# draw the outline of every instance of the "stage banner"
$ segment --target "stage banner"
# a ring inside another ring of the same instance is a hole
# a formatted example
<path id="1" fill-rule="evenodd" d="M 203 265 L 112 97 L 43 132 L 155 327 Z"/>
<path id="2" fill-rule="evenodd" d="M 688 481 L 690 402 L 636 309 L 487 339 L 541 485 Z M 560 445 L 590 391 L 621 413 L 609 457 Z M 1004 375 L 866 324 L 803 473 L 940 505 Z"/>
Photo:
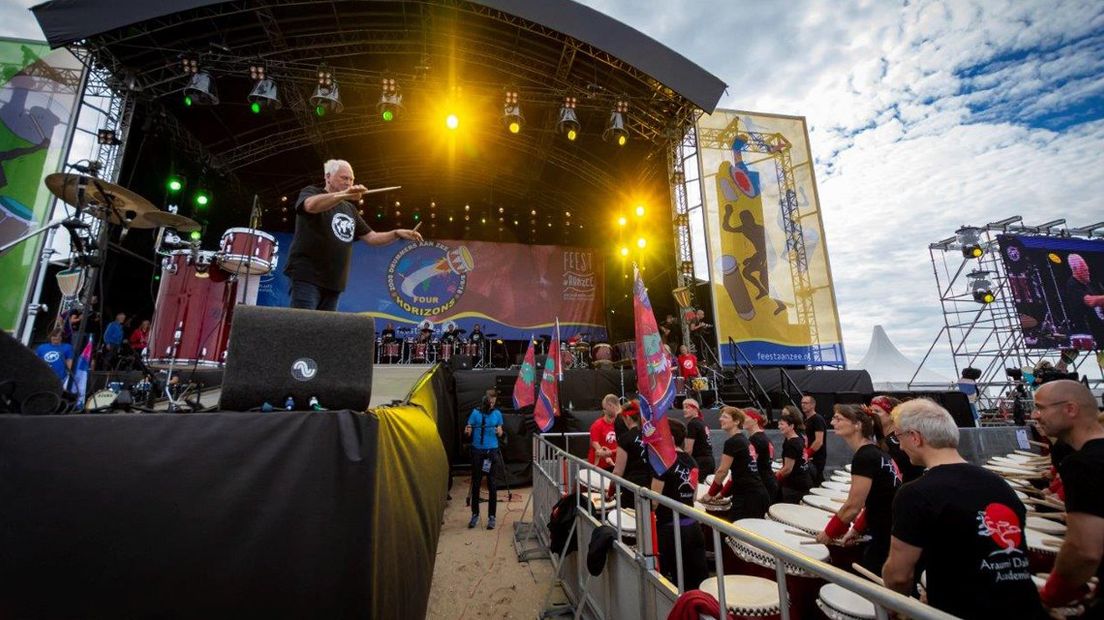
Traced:
<path id="1" fill-rule="evenodd" d="M 1012 235 L 999 235 L 997 239 L 1006 273 L 1008 285 L 1023 333 L 1025 346 L 1032 348 L 1058 348 L 1084 350 L 1104 349 L 1104 240 Z"/>
<path id="2" fill-rule="evenodd" d="M 771 115 L 719 109 L 712 115 L 702 115 L 697 124 L 698 149 L 714 319 L 723 364 L 843 366 L 845 359 L 805 120 L 801 117 Z M 729 343 L 730 337 L 739 348 L 739 354 Z"/>
<path id="3" fill-rule="evenodd" d="M 67 147 L 67 137 L 79 102 L 78 95 L 82 77 L 82 66 L 71 53 L 63 49 L 53 51 L 45 44 L 13 39 L 0 39 L 0 245 L 15 240 L 46 222 L 53 199 L 43 184 L 44 175 L 60 169 Z M 44 235 L 26 241 L 0 256 L 0 330 L 17 331 L 29 295 L 33 272 L 36 267 Z"/>
<path id="4" fill-rule="evenodd" d="M 476 323 L 482 326 L 483 333 L 507 340 L 525 340 L 536 334 L 551 334 L 557 315 L 564 338 L 580 333 L 589 335 L 592 342 L 605 340 L 603 257 L 595 249 L 558 246 L 513 244 L 475 241 L 434 240 L 421 243 L 395 242 L 381 247 L 354 243 L 349 282 L 339 301 L 338 311 L 366 313 L 377 318 L 377 332 L 391 322 L 397 328 L 411 328 L 428 321 L 439 334 L 450 321 L 469 332 Z M 272 274 L 262 277 L 258 297 L 258 305 L 287 306 L 290 294 L 290 282 L 283 272 L 282 258 L 291 249 L 291 233 L 271 233 L 278 239 L 281 263 Z"/>

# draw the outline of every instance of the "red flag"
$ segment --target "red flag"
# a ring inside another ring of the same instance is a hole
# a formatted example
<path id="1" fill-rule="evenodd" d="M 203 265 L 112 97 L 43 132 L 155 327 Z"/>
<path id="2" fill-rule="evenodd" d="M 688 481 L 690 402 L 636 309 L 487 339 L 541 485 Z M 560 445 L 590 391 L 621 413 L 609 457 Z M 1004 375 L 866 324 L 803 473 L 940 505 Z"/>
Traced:
<path id="1" fill-rule="evenodd" d="M 530 342 L 518 375 L 513 392 L 513 402 L 515 411 L 525 407 L 533 405 L 535 401 L 535 381 L 536 377 L 534 340 L 530 337 Z"/>
<path id="2" fill-rule="evenodd" d="M 663 475 L 675 461 L 677 457 L 666 415 L 674 400 L 675 388 L 670 361 L 663 349 L 662 341 L 648 296 L 639 272 L 634 265 L 634 315 L 636 346 L 635 358 L 642 424 L 642 441 L 648 449 L 649 461 L 657 475 Z"/>
<path id="3" fill-rule="evenodd" d="M 556 417 L 560 416 L 560 407 L 558 399 L 558 384 L 561 373 L 559 366 L 559 332 L 557 323 L 557 330 L 552 340 L 548 353 L 534 411 L 534 418 L 541 432 L 548 432 L 552 427 Z"/>

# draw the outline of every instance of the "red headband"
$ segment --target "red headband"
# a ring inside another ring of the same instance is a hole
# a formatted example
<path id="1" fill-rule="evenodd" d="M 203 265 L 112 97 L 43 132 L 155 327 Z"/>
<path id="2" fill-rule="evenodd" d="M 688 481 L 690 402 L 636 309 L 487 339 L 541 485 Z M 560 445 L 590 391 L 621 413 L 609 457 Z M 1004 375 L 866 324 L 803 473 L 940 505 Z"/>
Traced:
<path id="1" fill-rule="evenodd" d="M 632 415 L 640 415 L 639 403 L 635 400 L 631 400 L 623 406 L 622 410 L 619 415 L 623 415 L 627 416 Z"/>
<path id="2" fill-rule="evenodd" d="M 744 410 L 744 415 L 756 421 L 757 424 L 762 427 L 765 422 L 764 418 L 758 411 L 749 408 Z"/>
<path id="3" fill-rule="evenodd" d="M 873 398 L 870 403 L 870 407 L 878 407 L 887 413 L 891 412 L 893 408 L 892 403 L 888 397 L 880 395 Z"/>

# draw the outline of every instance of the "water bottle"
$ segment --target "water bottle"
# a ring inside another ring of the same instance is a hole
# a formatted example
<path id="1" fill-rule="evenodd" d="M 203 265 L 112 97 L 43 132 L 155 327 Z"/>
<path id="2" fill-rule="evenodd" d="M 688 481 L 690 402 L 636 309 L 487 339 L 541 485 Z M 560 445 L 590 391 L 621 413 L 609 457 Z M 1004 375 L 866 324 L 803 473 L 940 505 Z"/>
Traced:
<path id="1" fill-rule="evenodd" d="M 289 411 L 293 411 L 295 409 L 295 405 L 294 398 L 289 395 L 285 402 L 285 410 Z"/>
<path id="2" fill-rule="evenodd" d="M 310 409 L 317 411 L 321 411 L 322 407 L 317 397 L 315 396 L 311 396 L 309 402 Z"/>

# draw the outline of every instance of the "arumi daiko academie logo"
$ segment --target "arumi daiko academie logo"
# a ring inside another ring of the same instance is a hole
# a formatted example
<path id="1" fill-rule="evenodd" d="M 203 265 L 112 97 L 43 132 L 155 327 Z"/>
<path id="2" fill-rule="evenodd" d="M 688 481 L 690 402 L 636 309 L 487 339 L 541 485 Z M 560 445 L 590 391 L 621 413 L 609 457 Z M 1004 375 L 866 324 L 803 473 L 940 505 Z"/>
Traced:
<path id="1" fill-rule="evenodd" d="M 467 276 L 474 268 L 474 261 L 470 252 L 465 246 L 454 248 L 435 242 L 425 242 L 406 246 L 397 253 L 388 266 L 387 284 L 390 295 L 403 310 L 417 316 L 434 316 L 444 313 L 454 306 L 465 291 Z"/>

